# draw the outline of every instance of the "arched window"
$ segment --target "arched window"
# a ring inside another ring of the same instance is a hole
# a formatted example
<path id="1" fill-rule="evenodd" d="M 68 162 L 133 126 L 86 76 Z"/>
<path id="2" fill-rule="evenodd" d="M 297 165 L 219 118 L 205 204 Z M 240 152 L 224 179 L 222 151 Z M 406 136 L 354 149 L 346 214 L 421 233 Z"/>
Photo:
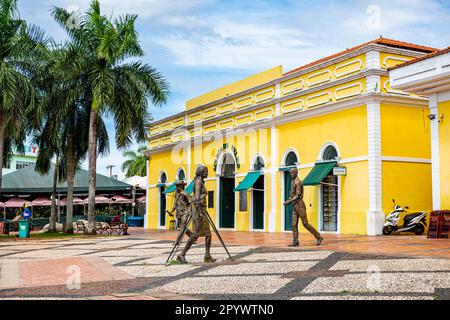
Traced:
<path id="1" fill-rule="evenodd" d="M 338 155 L 337 151 L 335 147 L 331 145 L 330 145 L 326 147 L 323 153 L 323 155 L 322 159 L 325 160 L 335 160 L 336 157 L 338 157 Z"/>
<path id="2" fill-rule="evenodd" d="M 297 156 L 296 155 L 292 150 L 286 157 L 285 164 L 285 166 L 295 166 L 297 164 L 298 160 Z"/>
<path id="3" fill-rule="evenodd" d="M 234 177 L 235 175 L 235 163 L 234 159 L 231 154 L 227 153 L 226 153 L 223 158 L 223 162 L 221 168 L 221 176 L 224 177 Z"/>
<path id="4" fill-rule="evenodd" d="M 180 169 L 178 173 L 177 180 L 180 181 L 185 181 L 185 173 L 183 169 Z"/>
<path id="5" fill-rule="evenodd" d="M 161 175 L 160 180 L 161 183 L 166 183 L 167 181 L 167 176 L 165 172 L 164 171 Z"/>
<path id="6" fill-rule="evenodd" d="M 263 161 L 262 157 L 258 156 L 255 162 L 253 170 L 257 171 L 261 170 L 265 167 L 264 160 Z"/>

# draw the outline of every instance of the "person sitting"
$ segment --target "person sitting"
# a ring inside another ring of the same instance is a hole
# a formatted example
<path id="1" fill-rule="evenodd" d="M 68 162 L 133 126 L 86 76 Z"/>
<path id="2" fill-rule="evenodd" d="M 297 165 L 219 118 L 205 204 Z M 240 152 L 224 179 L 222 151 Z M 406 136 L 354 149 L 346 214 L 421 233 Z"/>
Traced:
<path id="1" fill-rule="evenodd" d="M 113 218 L 111 222 L 112 223 L 122 223 L 121 218 L 120 220 L 120 215 L 118 214 L 116 214 Z"/>

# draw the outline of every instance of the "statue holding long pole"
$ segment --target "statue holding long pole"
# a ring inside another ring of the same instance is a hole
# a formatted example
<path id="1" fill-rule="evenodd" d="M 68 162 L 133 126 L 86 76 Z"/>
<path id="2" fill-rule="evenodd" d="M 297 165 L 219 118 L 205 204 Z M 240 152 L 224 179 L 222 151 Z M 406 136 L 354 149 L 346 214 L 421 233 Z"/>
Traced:
<path id="1" fill-rule="evenodd" d="M 168 258 L 169 261 L 173 253 L 179 245 L 184 235 L 188 229 L 188 226 L 192 218 L 193 221 L 193 231 L 182 252 L 177 257 L 177 261 L 183 264 L 187 263 L 185 256 L 192 245 L 199 237 L 205 237 L 205 250 L 204 263 L 212 263 L 216 261 L 211 255 L 210 251 L 211 245 L 211 233 L 210 226 L 211 226 L 231 260 L 231 256 L 216 227 L 215 226 L 206 209 L 206 202 L 207 192 L 204 181 L 208 175 L 208 169 L 204 166 L 199 166 L 196 171 L 194 183 L 194 193 L 192 201 L 191 214 L 179 235 L 172 251 Z"/>

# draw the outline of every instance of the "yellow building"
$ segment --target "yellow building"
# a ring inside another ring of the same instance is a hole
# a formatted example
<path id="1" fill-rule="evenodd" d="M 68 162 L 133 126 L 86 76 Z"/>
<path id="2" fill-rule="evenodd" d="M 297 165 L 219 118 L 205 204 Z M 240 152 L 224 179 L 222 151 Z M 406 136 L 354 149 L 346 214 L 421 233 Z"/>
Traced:
<path id="1" fill-rule="evenodd" d="M 449 48 L 432 53 L 400 65 L 396 68 L 392 68 L 390 72 L 390 80 L 393 86 L 415 93 L 415 94 L 429 98 L 429 116 L 427 120 L 430 124 L 431 139 L 432 171 L 432 183 L 433 205 L 433 210 L 450 209 L 450 118 L 450 46 Z"/>
<path id="2" fill-rule="evenodd" d="M 172 209 L 174 182 L 183 178 L 190 186 L 197 166 L 201 163 L 209 168 L 207 183 L 209 213 L 220 230 L 284 232 L 292 229 L 291 207 L 284 208 L 282 203 L 288 196 L 291 181 L 287 171 L 291 166 L 296 166 L 305 185 L 305 200 L 310 223 L 324 233 L 380 235 L 386 214 L 392 209 L 392 198 L 414 210 L 430 210 L 432 205 L 431 178 L 431 156 L 428 99 L 391 88 L 388 68 L 435 51 L 437 49 L 380 38 L 284 73 L 281 65 L 187 101 L 185 111 L 153 123 L 150 128 L 146 228 L 170 228 L 170 218 L 164 209 Z"/>

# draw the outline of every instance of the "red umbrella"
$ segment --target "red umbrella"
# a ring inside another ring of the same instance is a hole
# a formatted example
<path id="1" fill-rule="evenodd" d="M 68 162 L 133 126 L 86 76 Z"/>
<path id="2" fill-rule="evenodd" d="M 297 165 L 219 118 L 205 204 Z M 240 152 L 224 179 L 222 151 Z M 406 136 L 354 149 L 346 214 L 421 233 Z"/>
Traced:
<path id="1" fill-rule="evenodd" d="M 126 197 L 122 195 L 116 195 L 111 198 L 111 203 L 122 204 L 129 204 L 133 203 L 133 200 Z"/>
<path id="2" fill-rule="evenodd" d="M 25 203 L 27 206 L 31 206 L 32 204 L 31 202 L 18 197 L 13 197 L 4 203 L 4 206 L 7 208 L 21 208 Z"/>
<path id="3" fill-rule="evenodd" d="M 32 204 L 32 206 L 51 206 L 51 199 L 41 196 L 43 197 L 38 197 L 31 202 Z"/>
<path id="4" fill-rule="evenodd" d="M 96 195 L 95 198 L 95 203 L 98 204 L 108 204 L 110 203 L 110 199 L 105 197 L 101 195 Z M 87 197 L 84 201 L 84 204 L 88 204 L 88 199 Z"/>
<path id="5" fill-rule="evenodd" d="M 73 197 L 73 205 L 84 205 L 85 203 L 85 201 L 77 197 Z M 66 206 L 67 204 L 67 197 L 62 199 L 60 205 L 62 206 Z"/>

